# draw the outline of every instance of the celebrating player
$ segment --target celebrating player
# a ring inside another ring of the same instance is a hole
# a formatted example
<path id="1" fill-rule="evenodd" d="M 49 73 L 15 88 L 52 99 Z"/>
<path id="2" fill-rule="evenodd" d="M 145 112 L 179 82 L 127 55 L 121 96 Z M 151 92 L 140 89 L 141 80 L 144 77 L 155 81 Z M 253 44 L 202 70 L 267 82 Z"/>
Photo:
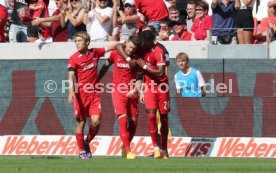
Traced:
<path id="1" fill-rule="evenodd" d="M 99 75 L 99 79 L 101 79 L 107 71 L 110 66 L 114 63 L 113 76 L 114 92 L 112 93 L 113 103 L 118 121 L 120 129 L 120 137 L 123 143 L 124 148 L 122 148 L 126 153 L 125 157 L 128 159 L 134 159 L 135 157 L 130 148 L 130 143 L 136 131 L 138 112 L 137 114 L 138 95 L 137 91 L 139 90 L 142 82 L 141 78 L 142 76 L 137 72 L 139 68 L 135 67 L 130 68 L 129 64 L 128 64 L 127 60 L 120 56 L 116 50 L 113 50 L 109 58 L 103 66 L 100 71 Z M 126 40 L 124 51 L 127 55 L 133 59 L 138 59 L 132 54 L 137 50 L 139 43 L 138 37 L 134 36 L 130 36 L 128 40 Z M 133 85 L 136 78 L 135 87 Z"/>
<path id="2" fill-rule="evenodd" d="M 135 61 L 130 59 L 122 50 L 122 45 L 116 45 L 116 48 L 122 57 L 124 57 L 129 63 L 129 65 L 134 66 L 134 64 L 138 64 L 142 68 L 144 69 L 145 77 L 145 83 L 144 94 L 142 91 L 140 94 L 140 102 L 145 103 L 148 116 L 149 124 L 149 128 L 150 134 L 154 148 L 154 158 L 167 158 L 168 156 L 167 150 L 168 132 L 168 114 L 170 111 L 170 105 L 169 88 L 168 79 L 165 73 L 165 59 L 164 52 L 160 46 L 156 45 L 155 40 L 155 35 L 151 30 L 147 30 L 139 33 L 140 44 L 139 57 L 143 58 Z M 156 119 L 156 113 L 159 108 L 161 120 L 161 151 L 158 145 L 158 137 Z"/>
<path id="3" fill-rule="evenodd" d="M 112 50 L 115 46 L 110 46 L 106 48 L 96 48 L 88 49 L 90 41 L 90 37 L 87 32 L 81 31 L 74 35 L 75 44 L 78 51 L 71 56 L 68 62 L 68 75 L 70 87 L 69 92 L 68 101 L 74 105 L 74 116 L 77 122 L 76 129 L 76 138 L 78 147 L 80 152 L 78 156 L 82 159 L 88 159 L 92 157 L 90 149 L 89 144 L 98 132 L 100 124 L 101 116 L 101 106 L 99 93 L 97 90 L 96 84 L 98 83 L 97 69 L 98 63 L 99 58 L 103 56 L 108 51 Z M 84 141 L 84 128 L 86 121 L 87 116 L 91 118 L 91 125 L 86 139 Z M 77 87 L 74 84 L 74 79 L 76 79 Z"/>

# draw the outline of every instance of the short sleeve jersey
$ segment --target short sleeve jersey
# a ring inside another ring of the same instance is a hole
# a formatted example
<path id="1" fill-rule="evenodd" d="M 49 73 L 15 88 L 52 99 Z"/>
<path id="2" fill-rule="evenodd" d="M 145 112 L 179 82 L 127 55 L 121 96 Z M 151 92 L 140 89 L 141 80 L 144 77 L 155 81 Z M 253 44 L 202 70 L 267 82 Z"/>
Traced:
<path id="1" fill-rule="evenodd" d="M 74 53 L 69 59 L 68 64 L 68 70 L 71 71 L 71 70 L 75 71 L 76 78 L 78 85 L 78 92 L 82 93 L 83 94 L 88 94 L 90 93 L 91 90 L 95 90 L 96 89 L 96 85 L 98 82 L 98 62 L 100 57 L 104 56 L 105 52 L 106 52 L 105 48 L 93 48 L 89 50 L 89 52 L 85 55 L 84 55 L 79 52 Z M 88 90 L 89 92 L 84 92 Z"/>
<path id="2" fill-rule="evenodd" d="M 110 56 L 109 61 L 114 64 L 113 75 L 113 82 L 115 86 L 119 85 L 120 84 L 127 84 L 127 86 L 130 86 L 130 84 L 135 84 L 134 80 L 136 79 L 137 69 L 136 67 L 132 68 L 130 68 L 129 63 L 121 56 L 120 56 L 116 50 L 115 50 L 111 52 Z M 136 57 L 132 57 L 132 59 L 137 59 Z"/>
<path id="3" fill-rule="evenodd" d="M 160 46 L 157 45 L 149 51 L 147 52 L 143 55 L 144 59 L 144 60 L 148 66 L 149 67 L 153 69 L 158 69 L 158 66 L 161 65 L 166 65 L 166 59 L 164 53 L 164 52 Z M 149 84 L 152 80 L 156 83 L 158 84 L 163 83 L 168 83 L 168 79 L 166 75 L 165 74 L 161 76 L 157 76 L 150 73 L 146 71 L 145 74 L 145 83 Z"/>

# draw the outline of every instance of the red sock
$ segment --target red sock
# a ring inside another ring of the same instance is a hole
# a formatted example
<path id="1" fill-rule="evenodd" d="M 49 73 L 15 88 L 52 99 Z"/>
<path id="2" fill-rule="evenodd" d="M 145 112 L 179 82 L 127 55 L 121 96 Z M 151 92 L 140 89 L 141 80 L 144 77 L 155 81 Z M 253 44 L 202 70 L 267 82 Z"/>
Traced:
<path id="1" fill-rule="evenodd" d="M 130 120 L 129 123 L 128 127 L 129 135 L 129 141 L 131 142 L 135 134 L 137 126 L 137 120 Z"/>
<path id="2" fill-rule="evenodd" d="M 164 115 L 160 115 L 161 125 L 161 130 L 160 128 L 161 134 L 161 148 L 162 150 L 167 151 L 168 134 L 169 133 L 168 122 L 168 118 L 167 114 L 162 114 Z"/>
<path id="3" fill-rule="evenodd" d="M 157 146 L 158 146 L 157 137 L 158 139 L 157 131 L 156 116 L 157 115 L 153 113 L 149 113 L 148 116 L 148 121 L 149 119 L 148 125 L 150 133 L 151 139 L 152 139 L 152 143 L 154 147 Z"/>
<path id="4" fill-rule="evenodd" d="M 118 120 L 120 129 L 119 131 L 120 133 L 120 137 L 122 141 L 124 146 L 125 146 L 126 152 L 127 153 L 131 152 L 130 151 L 129 133 L 127 130 L 127 116 L 122 116 L 124 117 L 120 117 Z"/>
<path id="5" fill-rule="evenodd" d="M 89 144 L 92 140 L 97 134 L 99 130 L 99 128 L 98 127 L 94 127 L 91 125 L 89 129 L 89 131 L 87 135 L 86 142 Z"/>
<path id="6" fill-rule="evenodd" d="M 82 133 L 77 133 L 76 131 L 75 137 L 76 135 L 77 144 L 80 152 L 85 151 L 84 140 L 84 134 Z"/>

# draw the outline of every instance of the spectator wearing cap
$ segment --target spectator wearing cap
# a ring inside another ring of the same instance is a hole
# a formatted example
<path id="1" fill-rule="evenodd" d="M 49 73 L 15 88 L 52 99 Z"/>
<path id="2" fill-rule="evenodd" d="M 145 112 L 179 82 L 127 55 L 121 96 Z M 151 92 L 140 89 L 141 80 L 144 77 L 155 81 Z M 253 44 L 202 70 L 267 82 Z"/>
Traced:
<path id="1" fill-rule="evenodd" d="M 191 29 L 192 33 L 192 40 L 208 40 L 210 36 L 209 31 L 212 27 L 212 17 L 210 16 L 208 16 L 208 12 L 209 6 L 207 2 L 205 1 L 198 1 L 196 7 L 196 18 L 193 24 Z"/>
<path id="2" fill-rule="evenodd" d="M 184 17 L 180 17 L 177 21 L 172 21 L 173 29 L 174 29 L 176 33 L 174 37 L 173 36 L 172 41 L 186 41 L 191 40 L 192 34 L 187 31 L 187 26 L 186 21 Z"/>
<path id="3" fill-rule="evenodd" d="M 240 0 L 240 8 L 236 16 L 236 24 L 238 29 L 237 32 L 237 36 L 239 44 L 252 44 L 253 40 L 254 21 L 252 11 L 254 5 L 256 0 Z"/>
<path id="4" fill-rule="evenodd" d="M 107 0 L 96 0 L 92 2 L 92 7 L 90 11 L 85 11 L 85 14 L 83 20 L 86 25 L 90 25 L 90 29 L 89 32 L 88 32 L 91 38 L 91 41 L 97 41 L 101 42 L 104 41 L 108 41 L 109 33 L 111 29 L 112 25 L 113 11 L 113 9 L 107 6 Z"/>
<path id="5" fill-rule="evenodd" d="M 117 10 L 120 16 L 116 21 L 122 25 L 121 29 L 120 40 L 122 42 L 129 38 L 131 36 L 135 34 L 140 20 L 140 18 L 137 14 L 136 8 L 135 7 L 134 0 L 126 0 L 124 4 L 124 11 L 118 6 L 117 5 Z M 115 14 L 114 17 L 116 16 Z"/>
<path id="6" fill-rule="evenodd" d="M 0 4 L 0 42 L 4 42 L 6 41 L 5 34 L 5 27 L 8 16 L 7 8 L 4 6 Z"/>
<path id="7" fill-rule="evenodd" d="M 188 32 L 191 32 L 191 28 L 196 17 L 196 12 L 195 10 L 196 6 L 196 2 L 193 0 L 189 0 L 187 3 L 187 9 L 186 7 L 187 17 L 187 28 Z"/>
<path id="8" fill-rule="evenodd" d="M 147 18 L 149 19 L 149 21 L 148 25 L 152 25 L 155 29 L 158 34 L 159 30 L 160 20 L 161 20 L 168 17 L 169 16 L 167 8 L 163 0 L 135 0 L 135 3 L 136 7 L 139 11 L 141 13 Z"/>
<path id="9" fill-rule="evenodd" d="M 236 26 L 234 21 L 234 17 L 236 13 L 236 12 L 240 5 L 238 0 L 233 1 L 229 0 L 212 0 L 211 6 L 213 11 L 212 22 L 213 26 L 212 33 L 212 43 L 217 44 L 237 44 L 236 33 Z"/>

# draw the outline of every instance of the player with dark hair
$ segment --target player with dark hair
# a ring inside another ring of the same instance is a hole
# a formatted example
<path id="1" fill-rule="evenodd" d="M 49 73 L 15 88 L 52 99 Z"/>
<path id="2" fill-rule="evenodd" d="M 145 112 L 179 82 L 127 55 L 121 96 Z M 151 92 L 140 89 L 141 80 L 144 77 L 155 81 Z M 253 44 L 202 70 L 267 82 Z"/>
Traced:
<path id="1" fill-rule="evenodd" d="M 90 37 L 87 32 L 81 31 L 74 35 L 75 44 L 78 51 L 71 56 L 68 62 L 68 78 L 70 86 L 69 92 L 68 101 L 74 105 L 74 116 L 77 122 L 76 133 L 76 138 L 78 147 L 80 152 L 79 157 L 82 159 L 88 159 L 92 157 L 90 149 L 89 144 L 98 132 L 100 126 L 101 114 L 101 107 L 99 91 L 97 89 L 98 78 L 97 71 L 98 64 L 99 58 L 103 56 L 108 51 L 112 50 L 115 46 L 110 46 L 106 48 L 95 48 L 89 49 Z M 86 139 L 84 141 L 84 129 L 87 117 L 90 117 L 91 121 L 91 125 Z M 78 86 L 75 90 L 74 79 L 76 79 Z"/>
<path id="2" fill-rule="evenodd" d="M 139 33 L 140 44 L 139 55 L 139 59 L 135 61 L 126 55 L 122 49 L 123 45 L 116 45 L 116 48 L 121 56 L 125 58 L 129 63 L 130 66 L 134 66 L 138 64 L 144 71 L 145 80 L 144 91 L 140 93 L 140 101 L 146 104 L 146 108 L 148 116 L 149 124 L 149 128 L 150 134 L 154 148 L 154 158 L 167 158 L 168 156 L 167 150 L 168 132 L 168 114 L 170 111 L 170 105 L 169 88 L 168 79 L 165 73 L 165 68 L 166 62 L 164 52 L 160 46 L 156 45 L 155 39 L 156 37 L 154 33 L 150 30 L 146 30 Z M 161 151 L 158 145 L 158 137 L 156 119 L 156 113 L 159 108 L 161 120 Z"/>

